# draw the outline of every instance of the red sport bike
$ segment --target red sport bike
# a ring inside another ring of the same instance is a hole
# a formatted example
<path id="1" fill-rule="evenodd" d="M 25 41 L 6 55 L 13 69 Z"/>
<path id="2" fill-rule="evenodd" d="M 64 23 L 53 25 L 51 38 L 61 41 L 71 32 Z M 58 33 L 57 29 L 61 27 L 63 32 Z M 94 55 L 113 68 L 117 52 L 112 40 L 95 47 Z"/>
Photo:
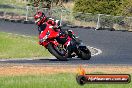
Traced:
<path id="1" fill-rule="evenodd" d="M 67 35 L 66 39 L 69 39 L 70 41 L 70 45 L 68 47 L 63 44 L 62 45 L 62 41 L 61 43 L 59 42 L 65 38 L 61 37 L 63 38 L 59 37 L 58 37 L 60 33 L 60 31 L 57 31 L 53 30 L 52 25 L 46 23 L 47 26 L 46 26 L 45 30 L 40 33 L 39 38 L 40 45 L 44 46 L 47 50 L 59 60 L 64 61 L 68 59 L 66 58 L 69 58 L 76 57 L 76 56 L 82 59 L 83 60 L 89 60 L 91 57 L 91 53 L 89 49 L 84 45 L 82 43 L 78 44 L 76 44 L 76 40 L 69 35 L 69 32 Z"/>

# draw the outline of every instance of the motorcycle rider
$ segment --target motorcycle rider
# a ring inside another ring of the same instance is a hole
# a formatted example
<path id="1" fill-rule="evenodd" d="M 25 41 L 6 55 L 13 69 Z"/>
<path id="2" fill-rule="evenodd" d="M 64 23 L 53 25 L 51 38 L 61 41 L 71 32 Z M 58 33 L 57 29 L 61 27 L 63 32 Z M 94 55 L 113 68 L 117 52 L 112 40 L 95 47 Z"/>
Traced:
<path id="1" fill-rule="evenodd" d="M 39 35 L 44 29 L 45 31 L 45 29 L 47 25 L 45 23 L 51 24 L 53 26 L 52 29 L 54 29 L 56 31 L 60 31 L 59 36 L 57 38 L 60 42 L 60 43 L 65 45 L 68 46 L 71 40 L 69 39 L 67 39 L 67 35 L 68 35 L 72 38 L 75 39 L 75 42 L 77 38 L 75 36 L 71 30 L 65 31 L 61 29 L 60 21 L 58 20 L 52 19 L 54 18 L 46 17 L 44 13 L 40 11 L 38 11 L 34 16 L 34 18 L 35 22 L 38 27 Z M 41 45 L 41 42 L 38 43 Z M 78 41 L 77 43 L 79 43 Z"/>

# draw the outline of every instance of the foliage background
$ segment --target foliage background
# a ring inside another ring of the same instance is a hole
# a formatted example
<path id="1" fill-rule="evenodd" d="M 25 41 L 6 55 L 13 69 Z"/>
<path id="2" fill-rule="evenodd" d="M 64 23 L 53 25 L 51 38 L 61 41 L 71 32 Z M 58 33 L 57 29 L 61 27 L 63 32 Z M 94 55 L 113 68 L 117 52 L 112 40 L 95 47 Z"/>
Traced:
<path id="1" fill-rule="evenodd" d="M 75 0 L 75 4 L 73 10 L 75 12 L 91 13 L 96 14 L 102 14 L 117 15 L 128 16 L 132 16 L 132 0 Z"/>

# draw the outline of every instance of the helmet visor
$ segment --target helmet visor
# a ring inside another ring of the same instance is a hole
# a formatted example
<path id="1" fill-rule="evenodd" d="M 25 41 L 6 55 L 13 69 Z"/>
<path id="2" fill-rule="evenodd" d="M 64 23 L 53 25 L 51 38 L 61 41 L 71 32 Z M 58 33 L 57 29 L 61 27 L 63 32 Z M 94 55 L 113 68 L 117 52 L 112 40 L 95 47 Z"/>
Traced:
<path id="1" fill-rule="evenodd" d="M 37 19 L 35 19 L 35 23 L 37 23 L 42 19 L 39 18 Z"/>

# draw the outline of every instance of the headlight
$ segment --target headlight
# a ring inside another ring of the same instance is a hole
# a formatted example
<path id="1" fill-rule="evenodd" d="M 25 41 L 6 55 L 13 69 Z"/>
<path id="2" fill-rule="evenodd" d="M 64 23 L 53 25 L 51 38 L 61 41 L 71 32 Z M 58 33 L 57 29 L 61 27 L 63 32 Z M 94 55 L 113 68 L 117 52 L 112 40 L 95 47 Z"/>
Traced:
<path id="1" fill-rule="evenodd" d="M 50 34 L 49 30 L 48 32 L 47 30 L 46 36 L 41 39 L 40 38 L 40 42 L 44 42 L 48 37 Z"/>
<path id="2" fill-rule="evenodd" d="M 40 41 L 41 43 L 45 41 L 48 37 L 48 36 L 47 34 L 44 38 L 40 39 Z"/>

